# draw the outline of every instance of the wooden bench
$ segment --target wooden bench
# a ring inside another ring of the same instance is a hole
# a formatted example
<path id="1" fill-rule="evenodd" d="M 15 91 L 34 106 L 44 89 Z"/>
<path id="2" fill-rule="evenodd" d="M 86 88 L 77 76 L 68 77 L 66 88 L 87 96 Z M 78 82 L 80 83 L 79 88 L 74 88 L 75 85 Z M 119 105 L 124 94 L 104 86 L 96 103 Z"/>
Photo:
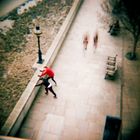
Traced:
<path id="1" fill-rule="evenodd" d="M 113 79 L 117 70 L 117 60 L 116 62 L 117 54 L 115 57 L 109 56 L 107 58 L 106 66 L 105 79 L 110 78 L 112 79 L 112 77 Z"/>
<path id="2" fill-rule="evenodd" d="M 117 54 L 115 57 L 109 56 L 108 56 L 107 60 L 110 61 L 116 61 Z"/>

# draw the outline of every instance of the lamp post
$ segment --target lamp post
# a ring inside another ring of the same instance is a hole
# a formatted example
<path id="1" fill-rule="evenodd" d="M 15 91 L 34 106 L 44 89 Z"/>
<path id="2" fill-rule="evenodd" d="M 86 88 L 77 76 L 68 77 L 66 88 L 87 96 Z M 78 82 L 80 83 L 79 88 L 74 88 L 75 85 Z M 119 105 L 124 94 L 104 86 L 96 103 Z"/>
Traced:
<path id="1" fill-rule="evenodd" d="M 40 29 L 40 26 L 36 26 L 34 32 L 37 37 L 38 41 L 38 62 L 36 63 L 42 64 L 43 60 L 42 59 L 42 54 L 40 46 L 40 36 L 42 33 Z"/>

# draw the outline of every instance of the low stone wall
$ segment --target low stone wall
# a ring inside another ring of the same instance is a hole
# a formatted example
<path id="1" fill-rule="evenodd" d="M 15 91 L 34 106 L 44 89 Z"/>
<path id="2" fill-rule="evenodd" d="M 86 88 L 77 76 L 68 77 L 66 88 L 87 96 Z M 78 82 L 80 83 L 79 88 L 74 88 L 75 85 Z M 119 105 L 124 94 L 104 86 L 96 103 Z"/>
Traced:
<path id="1" fill-rule="evenodd" d="M 30 139 L 26 139 L 14 137 L 8 136 L 0 136 L 0 140 L 32 140 Z"/>
<path id="2" fill-rule="evenodd" d="M 43 69 L 44 66 L 51 66 L 53 63 L 57 55 L 67 34 L 74 19 L 79 9 L 81 4 L 82 4 L 83 0 L 74 0 L 73 6 L 72 7 L 68 15 L 58 33 L 49 49 L 45 55 L 43 64 L 39 64 L 37 65 L 37 69 L 34 74 L 26 88 L 23 93 L 21 97 L 17 103 L 15 107 L 8 118 L 1 130 L 2 135 L 5 135 L 14 136 L 17 132 L 21 125 L 23 120 L 28 112 L 38 92 L 40 87 L 35 87 L 35 86 L 38 82 L 39 78 L 38 76 L 40 73 L 40 69 Z"/>

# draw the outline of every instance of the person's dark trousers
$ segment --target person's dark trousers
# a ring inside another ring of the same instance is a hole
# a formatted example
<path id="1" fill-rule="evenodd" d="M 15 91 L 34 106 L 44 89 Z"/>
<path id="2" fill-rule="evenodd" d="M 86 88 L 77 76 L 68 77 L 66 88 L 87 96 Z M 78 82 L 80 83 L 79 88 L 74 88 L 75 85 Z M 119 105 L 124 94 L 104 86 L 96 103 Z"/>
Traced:
<path id="1" fill-rule="evenodd" d="M 45 88 L 46 92 L 45 94 L 48 94 L 48 88 L 47 87 Z"/>
<path id="2" fill-rule="evenodd" d="M 55 82 L 54 77 L 48 77 L 47 80 L 52 79 L 54 81 L 55 85 L 57 85 L 56 80 Z"/>
<path id="3" fill-rule="evenodd" d="M 48 94 L 48 89 L 51 93 L 52 91 L 52 93 L 56 99 L 56 93 L 53 91 L 52 86 L 48 88 L 45 88 L 45 89 Z"/>

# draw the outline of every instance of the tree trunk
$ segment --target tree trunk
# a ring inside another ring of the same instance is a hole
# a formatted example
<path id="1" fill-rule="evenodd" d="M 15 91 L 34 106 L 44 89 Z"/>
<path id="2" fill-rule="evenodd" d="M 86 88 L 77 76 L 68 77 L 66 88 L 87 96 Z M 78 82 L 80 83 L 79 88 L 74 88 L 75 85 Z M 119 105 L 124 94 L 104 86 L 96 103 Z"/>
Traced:
<path id="1" fill-rule="evenodd" d="M 136 57 L 136 51 L 137 45 L 137 41 L 135 39 L 133 48 L 132 53 L 132 59 L 135 59 Z"/>
<path id="2" fill-rule="evenodd" d="M 138 40 L 135 38 L 134 37 L 134 42 L 133 49 L 131 55 L 132 59 L 131 57 L 132 60 L 136 59 L 136 49 Z"/>
<path id="3" fill-rule="evenodd" d="M 138 36 L 133 36 L 134 38 L 132 51 L 127 53 L 126 56 L 129 60 L 136 60 L 136 51 L 138 40 Z"/>

